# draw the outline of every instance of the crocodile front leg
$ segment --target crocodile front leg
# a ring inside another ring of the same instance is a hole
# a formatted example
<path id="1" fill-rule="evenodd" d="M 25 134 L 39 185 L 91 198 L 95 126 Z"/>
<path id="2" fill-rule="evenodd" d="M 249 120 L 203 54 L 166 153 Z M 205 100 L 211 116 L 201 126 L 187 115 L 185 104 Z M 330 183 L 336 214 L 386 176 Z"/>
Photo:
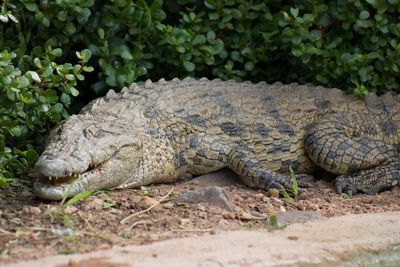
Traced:
<path id="1" fill-rule="evenodd" d="M 339 193 L 345 192 L 351 195 L 361 191 L 367 193 L 375 193 L 391 187 L 399 183 L 400 175 L 400 169 L 399 156 L 396 147 L 392 144 L 397 141 L 397 133 L 395 125 L 388 119 L 385 124 L 377 122 L 373 116 L 362 116 L 351 114 L 346 115 L 329 115 L 319 119 L 308 127 L 305 139 L 305 148 L 309 156 L 314 163 L 329 172 L 340 175 L 336 180 L 336 188 Z"/>
<path id="2" fill-rule="evenodd" d="M 238 147 L 232 149 L 228 156 L 228 167 L 230 168 L 238 174 L 239 174 L 244 183 L 252 187 L 260 188 L 266 190 L 272 188 L 280 190 L 285 190 L 294 193 L 293 182 L 289 176 L 279 174 L 268 169 L 261 161 L 257 159 L 257 154 L 253 152 L 249 149 L 242 147 Z M 300 174 L 295 176 L 299 187 L 307 188 L 308 187 L 314 187 L 309 183 L 299 180 L 305 176 L 310 176 L 307 174 Z"/>

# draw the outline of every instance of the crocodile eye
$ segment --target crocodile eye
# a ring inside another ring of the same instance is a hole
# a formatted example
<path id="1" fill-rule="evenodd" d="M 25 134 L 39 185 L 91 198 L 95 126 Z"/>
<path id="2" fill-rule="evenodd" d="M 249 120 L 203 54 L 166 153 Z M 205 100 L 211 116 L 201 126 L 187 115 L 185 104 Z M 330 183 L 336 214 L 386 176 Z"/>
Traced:
<path id="1" fill-rule="evenodd" d="M 94 137 L 99 138 L 105 137 L 107 134 L 107 132 L 101 129 L 96 129 L 96 130 L 93 134 Z"/>
<path id="2" fill-rule="evenodd" d="M 98 129 L 93 125 L 90 126 L 83 130 L 83 133 L 86 138 L 94 137 L 98 137 L 99 131 L 100 133 L 99 129 Z"/>

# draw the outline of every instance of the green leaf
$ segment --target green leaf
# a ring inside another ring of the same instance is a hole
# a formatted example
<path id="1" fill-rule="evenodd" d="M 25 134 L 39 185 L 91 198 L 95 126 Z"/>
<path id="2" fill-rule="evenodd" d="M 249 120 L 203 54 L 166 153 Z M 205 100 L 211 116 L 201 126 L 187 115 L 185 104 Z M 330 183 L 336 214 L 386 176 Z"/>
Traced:
<path id="1" fill-rule="evenodd" d="M 297 35 L 293 36 L 291 40 L 293 44 L 300 44 L 302 40 L 302 39 L 300 35 Z"/>
<path id="2" fill-rule="evenodd" d="M 55 103 L 57 104 L 53 105 L 52 109 L 57 112 L 60 113 L 61 113 L 63 109 L 63 105 L 60 103 Z"/>
<path id="3" fill-rule="evenodd" d="M 42 65 L 41 62 L 39 58 L 34 58 L 34 62 L 33 60 L 35 66 L 40 69 L 41 67 L 42 69 Z"/>
<path id="4" fill-rule="evenodd" d="M 54 49 L 51 51 L 51 53 L 52 55 L 56 57 L 60 57 L 62 54 L 62 49 L 58 48 Z"/>
<path id="5" fill-rule="evenodd" d="M 21 76 L 19 79 L 18 88 L 24 88 L 28 87 L 30 83 L 28 78 L 24 77 L 26 76 Z"/>
<path id="6" fill-rule="evenodd" d="M 42 22 L 42 23 L 47 29 L 50 25 L 50 22 L 48 18 L 47 17 L 43 17 Z"/>
<path id="7" fill-rule="evenodd" d="M 368 19 L 370 15 L 368 11 L 364 10 L 360 12 L 359 18 L 363 20 L 367 19 L 367 17 Z"/>
<path id="8" fill-rule="evenodd" d="M 208 31 L 207 34 L 207 39 L 208 41 L 213 40 L 215 39 L 216 35 L 214 31 Z"/>
<path id="9" fill-rule="evenodd" d="M 35 12 L 38 8 L 37 4 L 33 3 L 24 3 L 25 8 L 30 11 L 33 12 Z"/>
<path id="10" fill-rule="evenodd" d="M 76 28 L 74 24 L 70 22 L 68 22 L 65 26 L 64 28 L 65 32 L 69 35 L 73 35 L 76 31 Z"/>
<path id="11" fill-rule="evenodd" d="M 75 80 L 75 76 L 72 74 L 67 74 L 66 73 L 65 78 L 70 81 L 74 81 Z"/>
<path id="12" fill-rule="evenodd" d="M 81 59 L 85 62 L 89 61 L 89 58 L 90 60 L 92 54 L 90 50 L 89 49 L 85 49 L 80 52 L 80 53 L 82 57 Z"/>
<path id="13" fill-rule="evenodd" d="M 13 179 L 5 178 L 0 172 L 0 187 L 3 187 L 9 185 L 12 180 Z"/>
<path id="14" fill-rule="evenodd" d="M 177 47 L 176 48 L 177 52 L 181 53 L 185 53 L 185 48 L 183 46 L 179 46 Z"/>
<path id="15" fill-rule="evenodd" d="M 100 39 L 104 39 L 105 35 L 105 33 L 104 29 L 101 28 L 97 30 L 97 33 Z"/>
<path id="16" fill-rule="evenodd" d="M 76 97 L 77 96 L 79 95 L 79 92 L 76 88 L 72 87 L 71 86 L 70 91 L 71 95 Z"/>
<path id="17" fill-rule="evenodd" d="M 0 21 L 4 22 L 2 23 L 6 23 L 10 20 L 9 19 L 7 15 L 0 15 Z"/>
<path id="18" fill-rule="evenodd" d="M 38 158 L 38 155 L 36 151 L 32 149 L 30 149 L 26 151 L 25 150 L 24 155 L 25 157 L 32 166 L 37 160 Z"/>
<path id="19" fill-rule="evenodd" d="M 67 201 L 63 207 L 64 208 L 74 204 L 79 201 L 84 199 L 88 197 L 94 193 L 96 192 L 96 190 L 92 190 L 90 191 L 82 192 L 76 195 Z"/>
<path id="20" fill-rule="evenodd" d="M 68 13 L 66 11 L 62 10 L 61 11 L 57 13 L 57 19 L 63 22 L 66 21 Z"/>
<path id="21" fill-rule="evenodd" d="M 86 78 L 81 74 L 77 74 L 75 75 L 78 80 L 82 81 Z"/>
<path id="22" fill-rule="evenodd" d="M 209 13 L 208 16 L 210 20 L 218 20 L 219 16 L 219 14 L 215 12 L 216 13 Z"/>
<path id="23" fill-rule="evenodd" d="M 13 21 L 16 23 L 19 23 L 18 19 L 13 15 L 11 14 L 6 15 Z"/>
<path id="24" fill-rule="evenodd" d="M 290 13 L 294 16 L 292 17 L 297 17 L 299 13 L 299 9 L 297 8 L 290 8 Z"/>
<path id="25" fill-rule="evenodd" d="M 37 72 L 33 71 L 27 71 L 26 74 L 33 80 L 39 83 L 41 82 L 41 80 Z"/>
<path id="26" fill-rule="evenodd" d="M 216 5 L 215 0 L 205 0 L 204 3 L 205 6 L 210 9 L 216 9 Z"/>
<path id="27" fill-rule="evenodd" d="M 195 67 L 195 66 L 192 62 L 188 61 L 184 61 L 183 64 L 185 69 L 189 72 L 190 72 L 194 71 Z"/>
<path id="28" fill-rule="evenodd" d="M 87 72 L 91 72 L 94 71 L 94 68 L 90 66 L 83 66 L 83 71 Z"/>
<path id="29" fill-rule="evenodd" d="M 22 133 L 22 129 L 18 126 L 14 127 L 13 126 L 10 130 L 10 132 L 12 135 L 17 137 L 21 135 Z"/>
<path id="30" fill-rule="evenodd" d="M 127 48 L 126 49 L 122 49 L 120 55 L 123 59 L 128 60 L 128 61 L 133 59 L 133 57 L 130 52 L 129 52 Z"/>
<path id="31" fill-rule="evenodd" d="M 82 59 L 82 57 L 81 52 L 77 51 L 75 53 L 78 58 L 81 59 Z"/>

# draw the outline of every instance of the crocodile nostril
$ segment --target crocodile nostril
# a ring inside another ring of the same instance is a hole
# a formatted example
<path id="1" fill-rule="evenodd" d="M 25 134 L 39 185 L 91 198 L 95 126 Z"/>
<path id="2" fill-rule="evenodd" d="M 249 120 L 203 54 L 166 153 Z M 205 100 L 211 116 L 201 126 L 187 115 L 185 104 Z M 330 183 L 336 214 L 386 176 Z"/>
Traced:
<path id="1" fill-rule="evenodd" d="M 55 160 L 56 158 L 57 157 L 52 154 L 46 154 L 48 153 L 44 154 L 43 153 L 44 158 L 48 160 Z"/>

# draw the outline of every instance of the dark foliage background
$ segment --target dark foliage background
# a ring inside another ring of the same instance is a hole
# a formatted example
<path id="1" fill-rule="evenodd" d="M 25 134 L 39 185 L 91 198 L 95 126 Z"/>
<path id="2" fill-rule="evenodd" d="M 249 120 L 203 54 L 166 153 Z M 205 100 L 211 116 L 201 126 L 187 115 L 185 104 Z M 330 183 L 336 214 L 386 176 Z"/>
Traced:
<path id="1" fill-rule="evenodd" d="M 257 81 L 309 82 L 330 87 L 337 87 L 362 96 L 372 92 L 399 91 L 400 45 L 400 0 L 332 1 L 272 1 L 215 0 L 139 1 L 117 0 L 110 1 L 76 0 L 35 1 L 27 0 L 6 0 L 1 3 L 0 25 L 0 184 L 8 183 L 9 179 L 23 174 L 36 160 L 38 147 L 48 129 L 67 116 L 74 106 L 76 111 L 89 100 L 105 93 L 108 88 L 119 89 L 135 81 L 188 76 Z"/>

